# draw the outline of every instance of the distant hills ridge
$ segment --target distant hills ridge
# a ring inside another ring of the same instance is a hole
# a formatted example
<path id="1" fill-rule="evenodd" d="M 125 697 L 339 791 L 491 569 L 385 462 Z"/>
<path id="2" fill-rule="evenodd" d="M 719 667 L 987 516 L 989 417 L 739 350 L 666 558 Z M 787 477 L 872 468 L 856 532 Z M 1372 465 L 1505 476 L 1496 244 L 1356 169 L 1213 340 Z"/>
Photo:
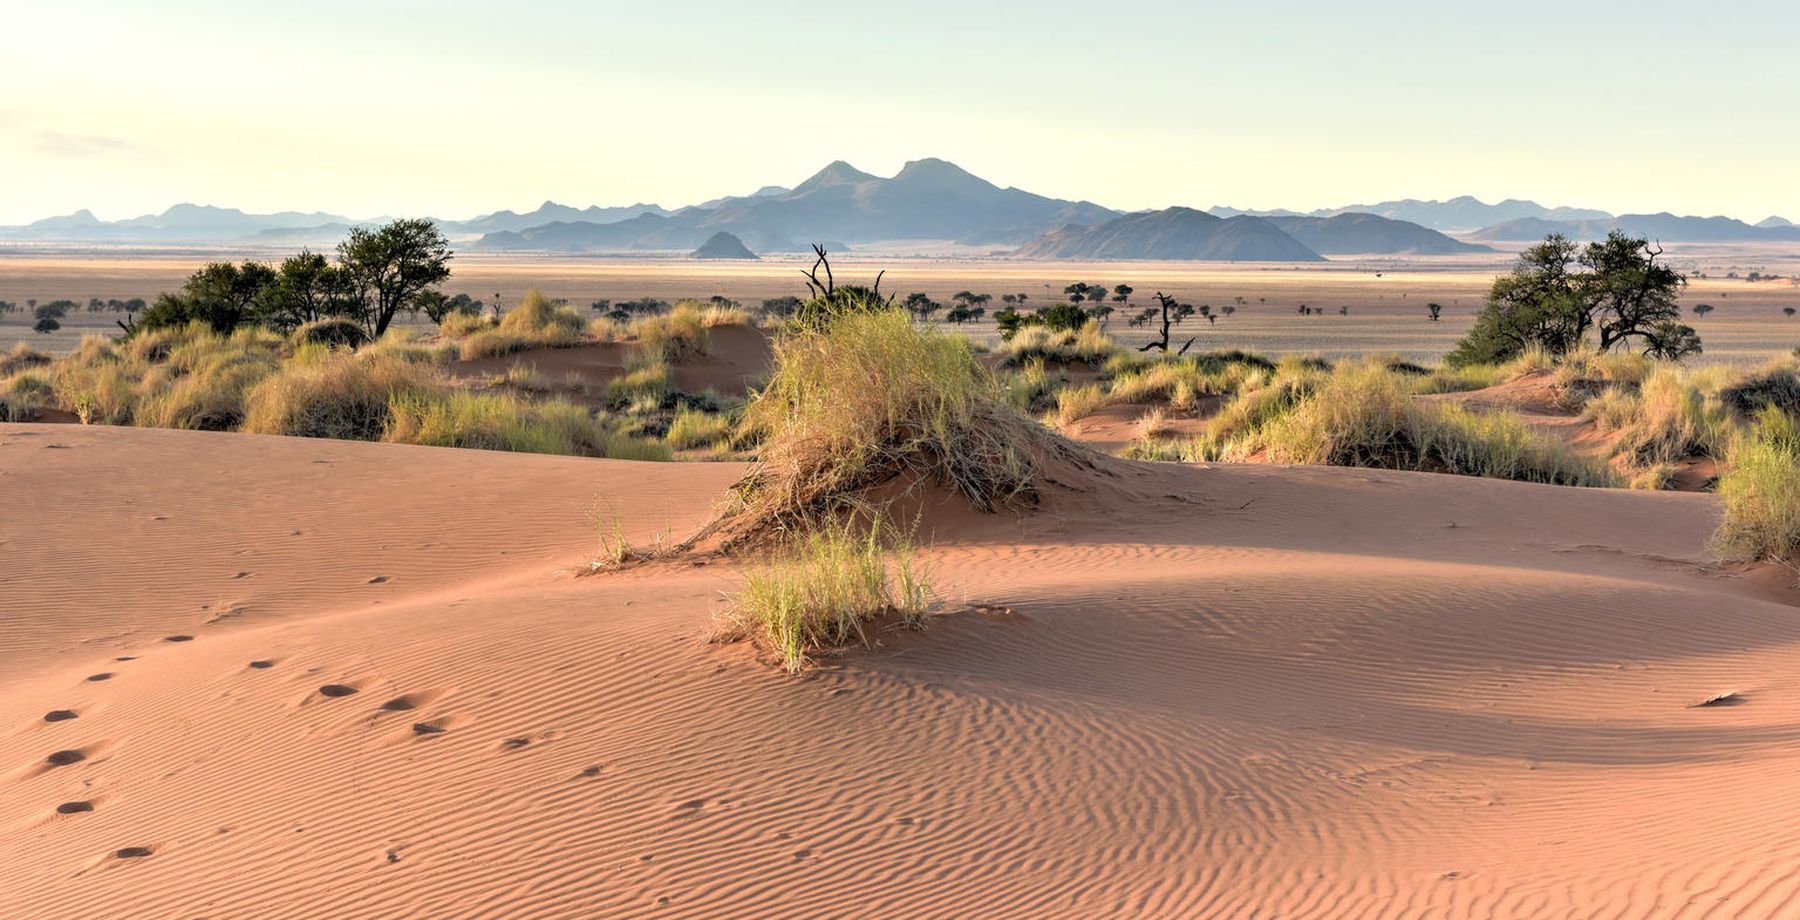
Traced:
<path id="1" fill-rule="evenodd" d="M 462 220 L 437 220 L 444 232 L 475 250 L 586 253 L 653 251 L 697 254 L 725 233 L 750 252 L 799 252 L 818 239 L 851 244 L 900 241 L 948 241 L 1036 258 L 1315 261 L 1329 255 L 1366 254 L 1442 255 L 1491 251 L 1487 243 L 1517 243 L 1554 232 L 1580 239 L 1597 238 L 1614 228 L 1669 242 L 1800 241 L 1800 227 L 1777 215 L 1753 224 L 1725 217 L 1692 217 L 1669 214 L 1625 215 L 1511 199 L 1491 204 L 1466 196 L 1443 200 L 1404 199 L 1312 211 L 1172 208 L 1126 213 L 1084 200 L 1057 199 L 991 183 L 943 159 L 911 160 L 893 177 L 879 177 L 838 160 L 791 188 L 777 184 L 676 209 L 648 203 L 578 208 L 548 200 L 528 212 L 503 210 Z M 321 212 L 248 213 L 231 208 L 180 203 L 159 214 L 104 222 L 87 210 L 0 229 L 0 241 L 171 244 L 322 245 L 337 241 L 350 227 L 381 222 Z"/>

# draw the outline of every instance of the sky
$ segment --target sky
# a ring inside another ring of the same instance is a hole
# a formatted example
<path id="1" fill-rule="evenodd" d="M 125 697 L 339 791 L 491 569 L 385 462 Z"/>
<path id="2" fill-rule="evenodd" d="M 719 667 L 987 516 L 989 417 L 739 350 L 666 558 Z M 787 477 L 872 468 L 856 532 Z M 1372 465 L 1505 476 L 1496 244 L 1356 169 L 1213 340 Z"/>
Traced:
<path id="1" fill-rule="evenodd" d="M 0 224 L 89 209 L 105 220 L 156 212 L 181 201 L 240 208 L 454 218 L 541 203 L 678 205 L 800 181 L 834 159 L 886 176 L 910 159 L 941 156 L 999 184 L 1126 209 L 1180 205 L 1308 209 L 1407 197 L 1531 198 L 1545 205 L 1800 220 L 1799 4 L 1789 0 L 1514 2 L 1110 0 L 890 0 L 878 3 L 527 0 L 257 3 L 240 0 L 0 0 Z"/>

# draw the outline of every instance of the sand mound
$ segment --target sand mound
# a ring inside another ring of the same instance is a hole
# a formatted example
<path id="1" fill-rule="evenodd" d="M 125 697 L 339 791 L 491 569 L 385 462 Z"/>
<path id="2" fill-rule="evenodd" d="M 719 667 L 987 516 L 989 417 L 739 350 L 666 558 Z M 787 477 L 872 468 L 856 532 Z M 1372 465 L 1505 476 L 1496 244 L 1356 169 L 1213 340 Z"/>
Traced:
<path id="1" fill-rule="evenodd" d="M 1800 650 L 1794 591 L 1702 566 L 1717 504 L 1708 496 L 1575 489 L 1373 470 L 1115 463 L 1109 494 L 1070 493 L 1031 515 L 969 515 L 931 552 L 948 614 L 793 680 L 704 637 L 735 574 L 728 565 L 647 568 L 606 578 L 556 578 L 594 546 L 581 512 L 601 487 L 622 504 L 636 535 L 696 524 L 742 467 L 605 461 L 187 432 L 0 426 L 7 637 L 1 671 L 0 917 L 345 916 L 1404 916 L 1783 915 L 1800 903 L 1800 729 L 1792 724 Z M 247 601 L 245 614 L 215 619 L 198 605 Z"/>

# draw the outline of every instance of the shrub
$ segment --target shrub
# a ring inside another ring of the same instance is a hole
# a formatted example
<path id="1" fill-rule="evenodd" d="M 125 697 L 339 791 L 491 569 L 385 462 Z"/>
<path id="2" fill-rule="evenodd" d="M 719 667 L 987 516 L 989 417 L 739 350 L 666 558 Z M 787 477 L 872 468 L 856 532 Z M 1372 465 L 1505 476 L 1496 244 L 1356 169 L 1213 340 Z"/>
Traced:
<path id="1" fill-rule="evenodd" d="M 1712 541 L 1714 549 L 1727 559 L 1789 561 L 1800 546 L 1800 424 L 1790 415 L 1766 406 L 1757 416 L 1752 428 L 1735 441 L 1718 487 L 1724 511 Z"/>
<path id="2" fill-rule="evenodd" d="M 1720 390 L 1718 399 L 1729 409 L 1746 419 L 1754 418 L 1766 407 L 1773 407 L 1790 415 L 1800 417 L 1800 374 L 1793 362 L 1783 361 L 1769 366 L 1758 372 Z"/>
<path id="3" fill-rule="evenodd" d="M 906 627 L 922 627 L 931 592 L 926 571 L 916 560 L 909 540 L 876 518 L 870 523 L 854 518 L 808 528 L 779 543 L 766 561 L 749 569 L 717 636 L 727 642 L 748 637 L 759 637 L 792 674 L 804 670 L 815 652 L 868 641 L 865 625 L 883 616 L 896 615 Z"/>
<path id="4" fill-rule="evenodd" d="M 1121 351 L 1120 346 L 1102 331 L 1096 322 L 1088 321 L 1076 329 L 1058 329 L 1041 325 L 1027 327 L 1003 343 L 999 351 L 1003 366 L 1018 366 L 1035 359 L 1096 364 Z"/>
<path id="5" fill-rule="evenodd" d="M 295 345 L 315 344 L 352 349 L 360 348 L 369 342 L 369 337 L 361 325 L 348 317 L 327 317 L 306 323 L 295 329 L 290 339 Z"/>
<path id="6" fill-rule="evenodd" d="M 413 397 L 439 395 L 447 385 L 438 371 L 389 356 L 329 353 L 313 361 L 293 361 L 257 386 L 249 395 L 243 428 L 245 432 L 372 441 L 381 439 L 386 431 L 391 403 Z"/>

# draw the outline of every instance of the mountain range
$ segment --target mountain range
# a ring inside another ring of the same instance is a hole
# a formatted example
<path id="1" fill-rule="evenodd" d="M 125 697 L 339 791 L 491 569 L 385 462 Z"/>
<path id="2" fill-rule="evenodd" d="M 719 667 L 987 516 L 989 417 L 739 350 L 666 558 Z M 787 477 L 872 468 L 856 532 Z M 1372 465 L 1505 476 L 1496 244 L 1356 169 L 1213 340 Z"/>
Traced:
<path id="1" fill-rule="evenodd" d="M 1553 232 L 1577 240 L 1599 239 L 1616 229 L 1651 240 L 1694 242 L 1800 241 L 1800 228 L 1779 218 L 1771 218 L 1754 226 L 1731 218 L 1679 216 L 1663 212 L 1655 214 L 1635 214 L 1584 220 L 1564 220 L 1525 218 L 1509 221 L 1468 234 L 1467 239 L 1493 241 L 1523 241 L 1538 240 Z"/>
<path id="2" fill-rule="evenodd" d="M 1013 253 L 1020 258 L 1104 260 L 1110 259 L 1315 262 L 1325 258 L 1263 218 L 1245 215 L 1222 218 L 1192 208 L 1174 207 L 1158 211 L 1134 213 L 1092 226 L 1070 224 L 1032 240 Z"/>
<path id="3" fill-rule="evenodd" d="M 479 249 L 587 251 L 693 248 L 721 230 L 732 233 L 756 251 L 792 251 L 804 249 L 808 241 L 828 237 L 853 243 L 894 240 L 958 240 L 985 244 L 1022 242 L 1050 227 L 1071 223 L 1094 224 L 1116 217 L 1120 213 L 1089 202 L 1053 199 L 1014 188 L 1002 188 L 941 159 L 912 160 L 892 178 L 877 177 L 838 160 L 791 189 L 720 201 L 712 208 L 688 208 L 671 215 L 645 215 L 619 222 L 562 221 L 527 230 L 486 234 L 475 244 Z"/>
<path id="4" fill-rule="evenodd" d="M 878 177 L 838 160 L 792 188 L 777 184 L 672 210 L 655 204 L 579 208 L 547 200 L 530 212 L 503 210 L 463 220 L 437 220 L 441 229 L 460 245 L 480 250 L 586 253 L 645 251 L 688 252 L 727 232 L 753 252 L 799 252 L 820 239 L 852 244 L 945 241 L 1046 258 L 1162 258 L 1303 261 L 1343 254 L 1452 254 L 1488 251 L 1487 242 L 1515 243 L 1557 232 L 1577 239 L 1596 238 L 1615 228 L 1667 242 L 1800 241 L 1800 227 L 1775 215 L 1753 225 L 1730 218 L 1628 215 L 1509 199 L 1491 205 L 1468 195 L 1447 200 L 1404 199 L 1313 211 L 1169 208 L 1128 214 L 1087 201 L 1052 198 L 986 181 L 942 159 L 912 160 L 893 177 Z M 108 222 L 85 210 L 0 230 L 0 241 L 169 244 L 331 245 L 353 226 L 379 223 L 322 212 L 249 213 L 230 208 L 181 203 L 161 213 Z"/>

